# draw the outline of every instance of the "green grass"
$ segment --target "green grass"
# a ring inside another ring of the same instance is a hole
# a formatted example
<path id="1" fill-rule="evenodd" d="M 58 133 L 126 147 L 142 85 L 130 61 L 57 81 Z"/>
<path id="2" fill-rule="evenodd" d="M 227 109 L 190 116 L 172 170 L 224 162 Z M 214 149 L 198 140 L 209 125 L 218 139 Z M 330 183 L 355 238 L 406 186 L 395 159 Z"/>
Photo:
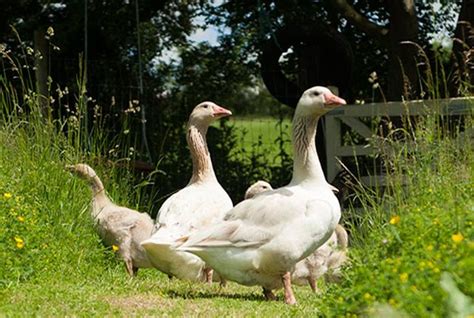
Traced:
<path id="1" fill-rule="evenodd" d="M 278 156 L 280 149 L 280 142 L 282 142 L 284 151 L 289 154 L 293 153 L 290 141 L 291 135 L 291 119 L 285 118 L 280 123 L 279 119 L 268 116 L 253 117 L 249 116 L 247 117 L 234 117 L 230 118 L 230 122 L 235 129 L 237 140 L 237 146 L 246 149 L 252 149 L 252 147 L 256 147 L 260 153 L 264 153 L 272 161 L 276 164 L 280 164 L 280 159 Z"/>
<path id="2" fill-rule="evenodd" d="M 321 295 L 311 293 L 309 287 L 295 287 L 298 306 L 291 307 L 279 302 L 264 302 L 259 288 L 243 287 L 232 283 L 223 288 L 172 280 L 154 270 L 142 270 L 136 279 L 129 280 L 122 265 L 109 248 L 104 248 L 94 231 L 88 212 L 90 194 L 86 185 L 63 170 L 64 164 L 87 159 L 51 126 L 15 121 L 0 130 L 0 182 L 1 230 L 0 257 L 4 265 L 0 266 L 0 313 L 9 316 L 101 316 L 105 315 L 232 316 L 351 316 L 369 313 L 380 304 L 389 304 L 393 310 L 407 313 L 415 317 L 428 316 L 439 317 L 449 315 L 449 295 L 439 286 L 442 272 L 449 272 L 463 293 L 472 297 L 474 290 L 473 230 L 473 150 L 458 144 L 454 139 L 440 136 L 429 130 L 417 131 L 417 143 L 410 156 L 406 155 L 404 146 L 394 142 L 393 147 L 400 150 L 392 160 L 395 168 L 391 180 L 393 187 L 379 200 L 368 190 L 358 192 L 364 202 L 363 209 L 343 211 L 344 217 L 351 232 L 351 266 L 345 269 L 342 283 L 325 286 Z M 134 207 L 134 192 L 123 172 L 97 166 L 112 197 L 119 203 Z M 396 184 L 400 172 L 408 176 L 405 187 Z M 24 241 L 20 249 L 15 237 Z"/>
<path id="3" fill-rule="evenodd" d="M 98 126 L 90 134 L 84 113 L 83 96 L 77 100 L 78 120 L 68 126 L 67 136 L 63 133 L 66 123 L 38 116 L 38 95 L 22 86 L 18 93 L 4 77 L 0 78 L 0 316 L 191 316 L 303 316 L 352 317 L 362 315 L 385 317 L 390 311 L 394 316 L 431 317 L 470 317 L 474 311 L 459 300 L 471 301 L 474 294 L 474 245 L 473 241 L 474 195 L 473 177 L 474 155 L 470 140 L 443 133 L 436 116 L 429 116 L 417 124 L 417 130 L 411 126 L 402 129 L 410 144 L 387 138 L 383 142 L 393 150 L 383 158 L 389 168 L 388 187 L 383 193 L 360 187 L 355 192 L 361 205 L 343 211 L 343 220 L 350 233 L 350 251 L 351 265 L 344 269 L 344 277 L 339 284 L 322 285 L 322 294 L 313 294 L 308 287 L 295 287 L 298 306 L 284 306 L 280 290 L 278 302 L 265 302 L 258 287 L 245 287 L 232 283 L 221 289 L 216 285 L 192 284 L 168 278 L 154 270 L 141 270 L 135 280 L 128 279 L 121 261 L 117 259 L 111 249 L 103 246 L 94 230 L 89 213 L 90 193 L 87 185 L 64 170 L 65 164 L 84 162 L 92 164 L 102 178 L 108 192 L 117 203 L 134 208 L 152 205 L 142 202 L 141 189 L 125 168 L 111 166 L 104 157 L 116 144 L 128 151 L 128 145 L 119 140 L 107 144 Z M 233 122 L 237 129 L 240 147 L 258 147 L 261 154 L 274 157 L 278 154 L 273 148 L 280 134 L 275 122 L 270 124 L 265 120 L 247 120 L 237 119 Z M 442 289 L 441 278 L 451 279 L 460 291 Z M 472 120 L 468 118 L 464 126 L 472 129 Z M 288 132 L 287 121 L 283 121 L 283 130 Z M 21 103 L 19 96 L 28 96 Z"/>

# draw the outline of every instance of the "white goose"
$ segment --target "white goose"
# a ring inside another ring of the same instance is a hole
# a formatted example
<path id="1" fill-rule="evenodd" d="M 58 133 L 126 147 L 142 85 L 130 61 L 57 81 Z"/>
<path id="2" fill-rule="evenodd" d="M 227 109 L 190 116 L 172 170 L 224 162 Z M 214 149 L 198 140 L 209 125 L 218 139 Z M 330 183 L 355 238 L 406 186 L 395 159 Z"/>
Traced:
<path id="1" fill-rule="evenodd" d="M 293 137 L 294 157 L 293 178 L 287 186 L 259 194 L 251 200 L 244 200 L 228 212 L 223 221 L 206 229 L 195 233 L 188 237 L 180 239 L 177 249 L 194 253 L 200 257 L 224 278 L 246 285 L 262 285 L 266 299 L 275 298 L 271 290 L 283 287 L 286 304 L 295 304 L 296 300 L 291 287 L 291 273 L 296 263 L 308 256 L 326 241 L 334 231 L 340 217 L 340 208 L 339 203 L 326 180 L 316 151 L 315 136 L 318 118 L 338 105 L 345 104 L 344 100 L 334 95 L 326 87 L 312 87 L 304 92 L 297 105 L 293 121 Z"/>
<path id="2" fill-rule="evenodd" d="M 329 281 L 337 281 L 341 274 L 340 269 L 347 261 L 347 257 L 346 252 L 348 244 L 348 236 L 346 230 L 339 224 L 337 224 L 334 232 L 326 242 L 318 248 L 309 256 L 296 264 L 294 270 L 291 274 L 292 283 L 299 285 L 304 285 L 309 284 L 314 293 L 319 291 L 316 282 L 319 278 L 324 276 Z M 272 186 L 266 181 L 259 180 L 250 186 L 246 191 L 244 199 L 251 199 L 258 194 L 266 191 L 273 190 Z M 333 192 L 337 192 L 338 189 L 330 185 Z"/>
<path id="3" fill-rule="evenodd" d="M 193 165 L 192 177 L 186 187 L 174 194 L 164 202 L 158 213 L 156 221 L 156 232 L 148 239 L 141 243 L 145 249 L 154 267 L 167 274 L 181 279 L 193 281 L 205 281 L 210 282 L 212 278 L 212 272 L 198 256 L 170 248 L 170 244 L 180 237 L 187 235 L 223 219 L 226 212 L 231 209 L 233 205 L 231 199 L 219 183 L 214 172 L 206 141 L 206 135 L 209 125 L 214 121 L 220 118 L 231 115 L 230 111 L 211 102 L 203 102 L 196 106 L 189 117 L 187 132 L 187 142 L 190 149 Z"/>

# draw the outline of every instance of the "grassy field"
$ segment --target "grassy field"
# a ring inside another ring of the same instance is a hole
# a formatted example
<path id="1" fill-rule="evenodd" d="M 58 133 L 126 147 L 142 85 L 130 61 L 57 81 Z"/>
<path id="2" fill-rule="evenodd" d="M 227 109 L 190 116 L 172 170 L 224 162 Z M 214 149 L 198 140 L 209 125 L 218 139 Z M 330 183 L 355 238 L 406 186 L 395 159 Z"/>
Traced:
<path id="1" fill-rule="evenodd" d="M 472 148 L 454 138 L 442 137 L 429 121 L 419 131 L 415 131 L 416 141 L 408 156 L 405 146 L 394 142 L 397 156 L 389 158 L 394 172 L 390 177 L 392 186 L 381 196 L 366 189 L 359 189 L 358 194 L 363 203 L 362 208 L 343 210 L 343 219 L 351 233 L 350 266 L 344 270 L 342 283 L 323 286 L 321 295 L 313 294 L 308 287 L 295 287 L 298 306 L 290 307 L 280 302 L 265 302 L 258 287 L 250 288 L 231 283 L 225 288 L 172 280 L 154 270 L 142 270 L 136 279 L 131 280 L 125 274 L 124 268 L 111 249 L 103 247 L 94 230 L 88 212 L 90 197 L 88 186 L 62 169 L 65 164 L 89 159 L 51 124 L 45 124 L 33 118 L 12 117 L 0 124 L 0 256 L 0 315 L 11 316 L 132 316 L 301 316 L 352 317 L 363 315 L 378 317 L 387 315 L 421 317 L 471 317 L 474 291 L 473 197 L 474 193 L 472 168 L 474 164 Z M 136 193 L 125 171 L 96 165 L 111 196 L 117 203 L 135 207 Z M 236 121 L 236 125 L 254 130 L 255 122 Z M 399 183 L 401 172 L 408 177 L 403 188 Z M 271 131 L 263 135 L 269 138 Z"/>
<path id="2" fill-rule="evenodd" d="M 231 125 L 235 128 L 238 143 L 238 147 L 249 149 L 253 147 L 257 148 L 259 152 L 264 153 L 273 160 L 276 165 L 280 163 L 278 155 L 280 150 L 279 143 L 283 142 L 283 149 L 289 154 L 293 153 L 290 141 L 291 135 L 291 119 L 287 118 L 284 119 L 280 122 L 277 118 L 271 117 L 231 117 L 229 121 Z"/>

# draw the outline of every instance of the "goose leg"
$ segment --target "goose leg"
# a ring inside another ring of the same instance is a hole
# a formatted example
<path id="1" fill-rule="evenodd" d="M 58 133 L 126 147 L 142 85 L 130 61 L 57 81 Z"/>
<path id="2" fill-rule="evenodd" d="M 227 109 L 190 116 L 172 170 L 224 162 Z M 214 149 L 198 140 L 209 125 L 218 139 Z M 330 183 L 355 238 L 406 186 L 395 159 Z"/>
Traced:
<path id="1" fill-rule="evenodd" d="M 134 277 L 134 272 L 132 260 L 128 258 L 124 259 L 124 261 L 125 264 L 126 270 L 130 277 Z"/>
<path id="2" fill-rule="evenodd" d="M 212 284 L 212 282 L 213 270 L 210 268 L 204 268 L 205 277 L 206 281 L 206 283 L 211 284 Z"/>
<path id="3" fill-rule="evenodd" d="M 137 275 L 139 268 L 134 266 L 133 267 L 133 276 L 137 276 Z"/>
<path id="4" fill-rule="evenodd" d="M 296 299 L 293 293 L 291 286 L 291 274 L 290 272 L 286 272 L 282 277 L 283 287 L 284 285 L 284 291 L 285 303 L 291 305 L 293 305 L 297 303 Z"/>
<path id="5" fill-rule="evenodd" d="M 267 289 L 263 287 L 263 292 L 264 296 L 267 301 L 272 301 L 276 300 L 276 297 L 270 289 Z"/>
<path id="6" fill-rule="evenodd" d="M 227 283 L 226 279 L 225 279 L 221 277 L 220 282 L 219 284 L 221 288 L 222 288 L 226 287 Z"/>
<path id="7" fill-rule="evenodd" d="M 317 288 L 316 282 L 314 278 L 314 276 L 313 278 L 312 276 L 307 279 L 309 284 L 311 288 L 314 293 L 318 293 L 319 291 L 318 286 Z"/>

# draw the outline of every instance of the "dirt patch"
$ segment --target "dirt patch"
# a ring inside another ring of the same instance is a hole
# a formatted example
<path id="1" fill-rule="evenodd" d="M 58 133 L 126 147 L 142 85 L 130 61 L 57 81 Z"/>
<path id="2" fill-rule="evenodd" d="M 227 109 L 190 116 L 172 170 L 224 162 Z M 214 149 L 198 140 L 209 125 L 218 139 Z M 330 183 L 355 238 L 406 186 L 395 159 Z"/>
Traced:
<path id="1" fill-rule="evenodd" d="M 149 294 L 138 294 L 140 295 L 122 296 L 108 296 L 103 298 L 108 304 L 117 309 L 125 311 L 134 311 L 149 310 L 166 307 L 169 307 L 173 305 L 171 300 L 165 299 L 157 295 Z"/>

